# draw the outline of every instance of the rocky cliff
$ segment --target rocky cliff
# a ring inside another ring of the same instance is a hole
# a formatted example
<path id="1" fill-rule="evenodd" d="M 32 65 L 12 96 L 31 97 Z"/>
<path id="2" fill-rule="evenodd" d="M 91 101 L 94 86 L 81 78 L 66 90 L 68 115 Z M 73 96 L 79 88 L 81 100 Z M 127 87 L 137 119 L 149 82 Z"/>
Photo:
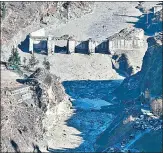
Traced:
<path id="1" fill-rule="evenodd" d="M 38 106 L 44 110 L 46 113 L 47 109 L 48 111 L 54 108 L 54 106 L 56 106 L 63 102 L 64 103 L 65 101 L 68 105 L 67 104 L 67 108 L 69 108 L 71 107 L 71 103 L 69 102 L 69 98 L 66 93 L 65 95 L 65 90 L 60 81 L 58 77 L 52 74 L 48 71 L 44 69 L 39 68 L 28 78 L 26 83 L 29 84 L 35 84 L 35 91 L 37 96 L 38 102 Z"/>
<path id="2" fill-rule="evenodd" d="M 143 63 L 142 66 L 141 71 L 130 77 L 125 79 L 121 86 L 115 90 L 115 92 L 118 96 L 119 98 L 124 99 L 130 99 L 138 97 L 142 91 L 143 93 L 146 88 L 149 88 L 150 91 L 152 96 L 158 96 L 162 95 L 162 51 L 162 33 L 161 33 L 157 35 L 158 36 L 148 38 L 148 48 L 143 59 Z"/>
<path id="3" fill-rule="evenodd" d="M 21 85 L 21 88 L 10 90 L 17 90 L 17 93 L 13 95 L 12 92 L 3 92 L 2 97 L 2 105 L 1 109 L 2 113 L 2 124 L 1 129 L 3 133 L 1 138 L 2 142 L 2 151 L 5 152 L 15 152 L 13 151 L 20 152 L 18 151 L 27 152 L 27 151 L 31 152 L 35 149 L 38 150 L 37 146 L 38 144 L 41 151 L 46 151 L 46 146 L 51 139 L 54 141 L 54 137 L 47 137 L 51 134 L 56 134 L 51 130 L 51 126 L 53 127 L 66 119 L 68 114 L 72 114 L 70 112 L 71 103 L 68 96 L 65 93 L 64 89 L 59 80 L 59 78 L 54 75 L 52 75 L 47 71 L 43 69 L 37 69 L 29 78 L 23 81 L 26 85 Z M 28 87 L 29 85 L 31 89 L 23 91 L 24 88 Z M 25 99 L 22 98 L 25 97 Z"/>

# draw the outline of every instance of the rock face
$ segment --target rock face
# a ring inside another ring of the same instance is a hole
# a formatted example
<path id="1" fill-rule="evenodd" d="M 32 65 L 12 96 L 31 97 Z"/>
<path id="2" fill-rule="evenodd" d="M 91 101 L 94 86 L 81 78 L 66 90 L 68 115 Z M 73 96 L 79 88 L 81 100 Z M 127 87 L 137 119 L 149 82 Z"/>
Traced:
<path id="1" fill-rule="evenodd" d="M 78 18 L 84 15 L 85 14 L 91 13 L 93 11 L 94 7 L 94 2 L 85 2 L 81 1 L 80 3 L 78 2 L 69 2 L 68 9 L 68 19 L 75 18 L 77 17 Z"/>
<path id="2" fill-rule="evenodd" d="M 65 94 L 64 89 L 59 80 L 59 78 L 54 75 L 53 75 L 46 70 L 44 69 L 39 68 L 26 80 L 31 79 L 33 80 L 30 80 L 30 83 L 35 84 L 35 88 L 36 94 L 38 98 L 38 99 L 43 106 L 44 104 L 44 107 L 49 107 L 49 108 L 53 107 L 53 106 L 58 104 L 63 101 L 69 101 L 68 98 L 69 97 Z M 35 81 L 34 82 L 34 83 L 31 82 Z"/>
<path id="3" fill-rule="evenodd" d="M 1 129 L 3 133 L 2 136 L 2 151 L 5 152 L 9 151 L 10 152 L 18 151 L 27 152 L 25 151 L 33 152 L 35 145 L 39 145 L 40 149 L 45 151 L 48 143 L 47 137 L 48 133 L 54 133 L 49 129 L 52 124 L 54 127 L 56 122 L 63 119 L 63 116 L 67 116 L 70 112 L 71 102 L 69 101 L 69 97 L 65 94 L 64 89 L 56 76 L 51 74 L 47 71 L 43 69 L 37 69 L 28 79 L 23 82 L 29 85 L 24 85 L 17 89 L 11 91 L 13 92 L 3 92 L 2 99 L 2 105 L 1 109 L 2 113 L 2 127 Z M 21 97 L 23 99 L 20 101 Z"/>
<path id="4" fill-rule="evenodd" d="M 117 93 L 117 95 L 123 99 L 126 99 L 135 98 L 139 96 L 141 92 L 145 92 L 144 91 L 147 87 L 149 89 L 152 96 L 160 96 L 162 93 L 162 35 L 160 32 L 160 34 L 154 37 L 152 37 L 148 38 L 148 48 L 145 55 L 143 59 L 143 63 L 141 71 L 130 77 L 125 79 L 121 86 L 115 90 L 115 93 Z"/>
<path id="5" fill-rule="evenodd" d="M 112 60 L 113 68 L 118 72 L 123 75 L 127 77 L 133 74 L 134 72 L 132 63 L 130 63 L 128 56 L 124 53 L 120 54 L 113 55 Z"/>

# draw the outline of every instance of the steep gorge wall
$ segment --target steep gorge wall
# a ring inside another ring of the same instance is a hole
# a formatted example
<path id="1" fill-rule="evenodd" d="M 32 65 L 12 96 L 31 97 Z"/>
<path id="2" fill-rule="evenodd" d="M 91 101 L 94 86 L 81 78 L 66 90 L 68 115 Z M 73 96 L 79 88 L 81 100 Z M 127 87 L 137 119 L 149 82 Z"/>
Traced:
<path id="1" fill-rule="evenodd" d="M 148 48 L 143 59 L 143 63 L 142 66 L 141 71 L 130 77 L 126 78 L 120 87 L 115 90 L 115 92 L 119 98 L 124 99 L 130 99 L 138 97 L 142 91 L 143 93 L 146 88 L 149 88 L 150 91 L 152 96 L 158 96 L 162 95 L 162 69 L 163 71 L 162 62 L 162 44 L 161 39 L 162 41 L 162 36 L 161 34 L 156 37 L 150 37 L 148 40 Z"/>

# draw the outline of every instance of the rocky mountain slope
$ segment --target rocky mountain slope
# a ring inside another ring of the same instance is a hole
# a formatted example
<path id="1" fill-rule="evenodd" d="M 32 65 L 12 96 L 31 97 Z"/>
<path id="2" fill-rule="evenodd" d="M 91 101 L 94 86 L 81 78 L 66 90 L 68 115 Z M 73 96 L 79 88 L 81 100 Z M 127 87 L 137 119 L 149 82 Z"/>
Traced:
<path id="1" fill-rule="evenodd" d="M 22 80 L 26 85 L 18 85 L 21 87 L 13 87 L 7 90 L 4 83 L 2 87 L 2 104 L 1 102 L 2 124 L 1 129 L 3 134 L 1 138 L 2 142 L 2 151 L 5 152 L 10 151 L 8 152 L 20 151 L 25 152 L 29 151 L 30 152 L 37 148 L 36 145 L 39 145 L 40 150 L 46 151 L 46 146 L 51 139 L 47 137 L 51 132 L 54 134 L 51 129 L 51 126 L 55 127 L 56 122 L 63 123 L 68 117 L 68 113 L 70 116 L 70 112 L 71 103 L 67 95 L 65 94 L 64 89 L 56 76 L 52 75 L 47 71 L 43 69 L 37 69 L 35 73 L 34 73 L 26 80 Z M 29 86 L 31 87 L 27 92 L 22 90 Z M 19 89 L 17 94 L 13 94 L 12 91 Z"/>
<path id="2" fill-rule="evenodd" d="M 148 37 L 147 41 L 148 43 L 148 47 L 144 57 L 143 58 L 143 62 L 141 70 L 134 75 L 130 77 L 125 79 L 121 86 L 117 89 L 115 91 L 119 97 L 120 98 L 125 99 L 129 99 L 138 97 L 142 91 L 143 93 L 147 88 L 149 89 L 152 96 L 161 96 L 162 94 L 162 47 L 163 35 L 162 28 L 163 19 L 161 13 L 162 15 L 162 8 L 161 10 L 157 12 L 154 14 L 149 14 L 148 17 L 148 23 L 142 22 L 146 19 L 147 15 L 145 15 L 141 16 L 139 20 L 135 25 L 135 27 L 142 28 L 144 29 L 145 33 Z M 148 36 L 153 35 L 150 37 Z"/>
<path id="3" fill-rule="evenodd" d="M 150 91 L 152 96 L 158 96 L 162 95 L 162 68 L 163 70 L 162 63 L 162 35 L 161 33 L 157 35 L 158 36 L 148 38 L 148 48 L 145 55 L 143 59 L 143 63 L 141 71 L 130 77 L 125 79 L 121 86 L 115 90 L 115 93 L 122 99 L 129 99 L 138 97 L 142 91 L 143 93 L 146 88 L 149 88 Z"/>
<path id="4" fill-rule="evenodd" d="M 67 22 L 70 19 L 78 18 L 84 15 L 85 14 L 92 12 L 94 7 L 93 8 L 94 4 L 93 2 L 5 2 L 1 4 L 1 45 L 2 53 L 8 51 L 6 50 L 10 50 L 13 45 L 17 46 L 28 34 L 39 29 L 43 27 L 47 27 L 52 24 L 54 28 L 62 24 Z"/>

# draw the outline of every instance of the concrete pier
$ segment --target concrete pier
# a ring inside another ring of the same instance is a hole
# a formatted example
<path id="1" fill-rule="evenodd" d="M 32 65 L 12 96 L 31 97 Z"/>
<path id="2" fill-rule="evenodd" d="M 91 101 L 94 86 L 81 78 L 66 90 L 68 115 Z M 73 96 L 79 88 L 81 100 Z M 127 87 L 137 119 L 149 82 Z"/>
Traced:
<path id="1" fill-rule="evenodd" d="M 87 40 L 77 40 L 72 37 L 67 36 L 66 38 L 60 37 L 56 37 L 52 35 L 45 35 L 45 33 L 44 29 L 39 30 L 30 34 L 29 43 L 29 50 L 32 54 L 33 53 L 35 49 L 39 49 L 39 52 L 43 47 L 43 51 L 47 50 L 46 51 L 46 55 L 50 55 L 54 54 L 55 48 L 55 46 L 64 50 L 67 49 L 67 53 L 80 53 L 89 54 L 97 52 L 98 53 L 109 53 L 113 54 L 117 50 L 131 50 L 140 49 L 146 45 L 146 42 L 144 37 L 144 33 L 143 29 L 135 28 L 127 28 L 120 31 L 120 32 L 113 35 L 104 40 L 96 41 L 91 38 Z M 62 40 L 63 41 L 65 41 L 63 46 Z M 67 46 L 66 48 L 66 44 L 67 42 Z"/>
<path id="2" fill-rule="evenodd" d="M 69 38 L 67 42 L 67 52 L 70 53 L 75 53 L 76 41 L 74 39 L 70 38 Z"/>
<path id="3" fill-rule="evenodd" d="M 54 54 L 55 42 L 53 38 L 51 37 L 53 36 L 48 36 L 47 43 L 47 55 L 51 55 Z"/>
<path id="4" fill-rule="evenodd" d="M 88 52 L 91 53 L 95 53 L 96 44 L 95 40 L 94 42 L 91 38 L 89 38 L 88 43 Z"/>
<path id="5" fill-rule="evenodd" d="M 29 38 L 29 53 L 30 51 L 33 55 L 33 39 L 31 38 Z"/>

